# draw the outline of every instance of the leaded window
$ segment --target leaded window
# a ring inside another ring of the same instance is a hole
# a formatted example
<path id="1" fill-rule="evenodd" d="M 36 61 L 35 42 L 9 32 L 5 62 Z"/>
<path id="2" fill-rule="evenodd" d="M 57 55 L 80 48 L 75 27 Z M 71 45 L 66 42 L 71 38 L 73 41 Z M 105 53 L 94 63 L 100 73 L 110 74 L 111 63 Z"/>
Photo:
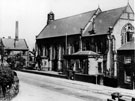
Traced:
<path id="1" fill-rule="evenodd" d="M 128 42 L 132 41 L 133 38 L 134 28 L 132 25 L 132 24 L 129 23 L 127 24 L 122 28 L 121 35 L 121 43 L 122 45 Z"/>

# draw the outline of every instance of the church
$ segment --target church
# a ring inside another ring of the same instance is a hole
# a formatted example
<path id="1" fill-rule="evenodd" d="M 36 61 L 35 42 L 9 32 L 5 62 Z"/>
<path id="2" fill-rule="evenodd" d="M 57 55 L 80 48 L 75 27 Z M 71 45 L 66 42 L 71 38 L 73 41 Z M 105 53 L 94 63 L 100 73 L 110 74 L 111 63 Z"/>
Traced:
<path id="1" fill-rule="evenodd" d="M 71 16 L 59 19 L 55 19 L 55 14 L 51 11 L 47 16 L 47 23 L 40 33 L 36 36 L 36 47 L 38 54 L 39 54 L 43 57 L 42 62 L 42 64 L 43 68 L 47 68 L 47 70 L 54 71 L 63 72 L 68 69 L 69 69 L 69 65 L 67 62 L 70 58 L 77 59 L 75 58 L 79 56 L 81 61 L 76 60 L 76 65 L 75 72 L 80 72 L 83 74 L 91 75 L 95 72 L 96 76 L 98 74 L 102 74 L 103 76 L 107 76 L 115 78 L 117 78 L 118 74 L 118 73 L 117 50 L 123 45 L 124 45 L 132 40 L 134 32 L 134 25 L 133 27 L 134 19 L 134 12 L 129 3 L 126 6 L 118 8 L 114 8 L 106 11 L 102 11 L 99 7 L 97 9 Z M 92 69 L 89 67 L 93 65 L 93 62 L 97 64 L 98 65 L 93 66 Z M 91 58 L 93 59 L 89 59 L 89 57 Z M 85 64 L 85 66 L 82 65 Z M 81 70 L 83 71 L 78 71 Z"/>

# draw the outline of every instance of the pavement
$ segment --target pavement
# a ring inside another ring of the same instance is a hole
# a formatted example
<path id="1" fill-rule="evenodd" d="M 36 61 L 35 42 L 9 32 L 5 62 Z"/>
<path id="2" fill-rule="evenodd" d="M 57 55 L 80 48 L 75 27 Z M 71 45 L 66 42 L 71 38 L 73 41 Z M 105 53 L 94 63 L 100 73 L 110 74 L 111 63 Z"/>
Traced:
<path id="1" fill-rule="evenodd" d="M 64 75 L 54 71 L 40 70 L 41 71 L 37 70 L 34 70 L 24 69 L 20 71 L 25 72 L 37 74 L 49 76 L 63 78 L 67 78 L 66 75 Z"/>
<path id="2" fill-rule="evenodd" d="M 117 92 L 121 94 L 122 96 L 123 94 L 124 99 L 128 99 L 128 100 L 132 98 L 135 98 L 135 89 L 133 90 L 121 88 L 115 88 L 102 85 L 95 84 L 83 82 L 74 80 L 67 80 L 67 82 L 73 83 L 77 85 L 80 85 L 81 88 L 81 84 L 83 86 L 85 86 L 89 89 L 91 89 L 91 92 L 98 93 L 98 94 L 102 94 L 111 96 L 112 93 Z M 44 75 L 48 76 L 61 78 L 65 79 L 67 78 L 66 75 L 63 75 L 57 72 L 53 71 L 44 71 L 32 70 L 28 70 L 24 69 L 20 71 L 24 72 L 33 73 L 35 74 Z"/>

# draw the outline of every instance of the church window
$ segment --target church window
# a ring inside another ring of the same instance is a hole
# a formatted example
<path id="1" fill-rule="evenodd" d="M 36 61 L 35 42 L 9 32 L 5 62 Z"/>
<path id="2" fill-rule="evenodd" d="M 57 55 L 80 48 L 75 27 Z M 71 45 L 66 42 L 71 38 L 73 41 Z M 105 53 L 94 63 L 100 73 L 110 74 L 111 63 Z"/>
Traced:
<path id="1" fill-rule="evenodd" d="M 101 62 L 98 62 L 98 72 L 101 73 L 102 73 L 102 66 Z"/>
<path id="2" fill-rule="evenodd" d="M 39 53 L 42 57 L 43 55 L 43 48 L 41 48 L 43 47 L 39 48 Z"/>
<path id="3" fill-rule="evenodd" d="M 45 57 L 46 55 L 48 58 L 49 53 L 48 55 L 49 50 L 48 49 L 50 48 L 45 47 Z"/>
<path id="4" fill-rule="evenodd" d="M 134 27 L 129 23 L 127 24 L 122 28 L 121 37 L 121 44 L 124 44 L 128 42 L 132 41 L 133 37 Z"/>

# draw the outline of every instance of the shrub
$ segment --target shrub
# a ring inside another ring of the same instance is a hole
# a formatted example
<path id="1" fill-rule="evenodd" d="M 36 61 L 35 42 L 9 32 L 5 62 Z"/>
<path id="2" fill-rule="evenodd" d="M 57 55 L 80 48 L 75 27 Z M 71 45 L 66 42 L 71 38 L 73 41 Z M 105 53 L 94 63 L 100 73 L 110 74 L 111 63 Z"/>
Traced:
<path id="1" fill-rule="evenodd" d="M 19 54 L 16 55 L 12 57 L 9 57 L 7 60 L 7 61 L 11 68 L 12 69 L 18 70 L 23 69 L 23 68 L 25 64 L 25 59 Z"/>
<path id="2" fill-rule="evenodd" d="M 7 86 L 7 85 L 11 86 L 12 82 L 13 84 L 14 75 L 12 70 L 7 66 L 0 66 L 0 85 L 2 85 Z"/>

